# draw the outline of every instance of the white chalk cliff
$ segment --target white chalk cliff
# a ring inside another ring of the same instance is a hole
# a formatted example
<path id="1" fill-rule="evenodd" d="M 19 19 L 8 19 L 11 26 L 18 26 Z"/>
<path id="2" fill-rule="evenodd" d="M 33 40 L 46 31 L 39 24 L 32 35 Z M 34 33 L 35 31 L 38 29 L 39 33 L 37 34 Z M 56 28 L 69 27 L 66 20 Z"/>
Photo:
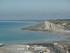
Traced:
<path id="1" fill-rule="evenodd" d="M 44 22 L 43 26 L 45 30 L 57 31 L 64 30 L 64 26 L 60 24 L 55 24 L 48 21 L 44 21 Z"/>

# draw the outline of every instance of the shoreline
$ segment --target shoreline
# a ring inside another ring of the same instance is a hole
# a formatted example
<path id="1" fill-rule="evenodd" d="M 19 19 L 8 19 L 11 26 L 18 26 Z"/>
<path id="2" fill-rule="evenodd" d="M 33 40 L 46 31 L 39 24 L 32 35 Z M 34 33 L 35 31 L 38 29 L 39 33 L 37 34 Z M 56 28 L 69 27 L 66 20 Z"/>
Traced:
<path id="1" fill-rule="evenodd" d="M 34 44 L 46 44 L 51 43 L 51 44 L 56 42 L 59 43 L 63 43 L 70 44 L 70 41 L 49 41 L 51 42 L 47 41 L 45 42 L 32 42 L 26 43 L 22 43 L 18 44 L 20 43 L 14 44 L 4 43 L 0 42 L 1 43 L 3 44 L 1 45 L 23 45 Z"/>
<path id="2" fill-rule="evenodd" d="M 29 26 L 31 27 L 22 28 L 22 30 L 26 30 L 35 31 L 39 31 L 50 32 L 55 33 L 59 33 L 67 35 L 67 34 L 70 35 L 70 31 L 67 31 L 63 30 L 65 31 L 61 30 L 57 31 L 56 29 L 56 31 L 52 30 L 46 30 L 42 28 L 44 27 L 40 26 Z"/>
<path id="3" fill-rule="evenodd" d="M 45 31 L 46 32 L 62 33 L 62 34 L 67 34 L 70 35 L 70 31 L 69 28 L 66 29 L 67 25 L 64 26 L 63 24 L 65 24 L 65 21 L 64 20 L 47 20 L 47 21 L 43 21 L 40 23 L 34 26 L 26 27 L 26 28 L 22 28 L 22 30 L 30 30 L 30 31 Z M 70 20 L 68 20 L 68 21 L 66 20 L 66 25 L 67 23 L 69 24 L 68 22 L 70 22 Z M 58 23 L 58 22 L 61 22 L 61 23 Z M 55 23 L 58 23 L 58 24 L 55 24 Z M 48 27 L 46 28 L 46 27 Z M 62 23 L 62 24 L 61 24 Z M 54 25 L 55 25 L 55 26 Z M 58 25 L 58 26 L 57 26 Z M 54 27 L 53 26 L 54 26 Z M 60 27 L 59 26 L 60 26 Z M 59 28 L 58 28 L 59 27 Z M 52 28 L 52 29 L 51 28 Z M 55 29 L 54 29 L 55 28 Z M 61 29 L 60 29 L 61 28 Z"/>

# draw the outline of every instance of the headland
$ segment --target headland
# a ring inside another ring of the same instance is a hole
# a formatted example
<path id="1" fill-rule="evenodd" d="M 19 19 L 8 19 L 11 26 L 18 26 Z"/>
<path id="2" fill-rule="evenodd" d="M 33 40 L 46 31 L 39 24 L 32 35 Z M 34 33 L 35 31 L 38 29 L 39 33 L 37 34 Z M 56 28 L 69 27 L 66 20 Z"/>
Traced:
<path id="1" fill-rule="evenodd" d="M 22 30 L 28 30 L 37 31 L 41 31 L 54 32 L 61 33 L 70 34 L 70 20 L 66 19 L 62 20 L 49 20 L 41 21 L 41 23 L 39 25 L 27 27 L 26 28 L 22 28 Z"/>

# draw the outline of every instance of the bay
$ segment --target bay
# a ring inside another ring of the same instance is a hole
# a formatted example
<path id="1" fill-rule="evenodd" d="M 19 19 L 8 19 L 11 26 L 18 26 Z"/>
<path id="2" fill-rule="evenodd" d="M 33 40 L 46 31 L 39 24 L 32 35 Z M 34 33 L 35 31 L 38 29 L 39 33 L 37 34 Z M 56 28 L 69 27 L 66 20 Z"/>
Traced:
<path id="1" fill-rule="evenodd" d="M 47 32 L 40 31 L 36 31 L 22 30 L 22 28 L 23 28 L 31 26 L 35 26 L 35 25 L 40 23 L 37 22 L 0 22 L 0 42 L 7 43 L 19 43 L 32 42 L 45 42 L 49 41 L 47 42 L 54 41 L 70 41 L 66 38 L 70 37 L 70 36 L 66 36 L 62 34 L 58 34 Z"/>

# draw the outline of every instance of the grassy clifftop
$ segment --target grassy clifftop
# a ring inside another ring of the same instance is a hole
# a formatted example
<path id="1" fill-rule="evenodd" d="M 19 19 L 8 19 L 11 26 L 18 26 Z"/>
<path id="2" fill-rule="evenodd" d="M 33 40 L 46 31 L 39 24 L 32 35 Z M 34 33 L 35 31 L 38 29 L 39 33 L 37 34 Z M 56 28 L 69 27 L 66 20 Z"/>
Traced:
<path id="1" fill-rule="evenodd" d="M 47 20 L 50 22 L 58 24 L 66 23 L 70 23 L 70 19 L 64 19 L 62 20 Z"/>

